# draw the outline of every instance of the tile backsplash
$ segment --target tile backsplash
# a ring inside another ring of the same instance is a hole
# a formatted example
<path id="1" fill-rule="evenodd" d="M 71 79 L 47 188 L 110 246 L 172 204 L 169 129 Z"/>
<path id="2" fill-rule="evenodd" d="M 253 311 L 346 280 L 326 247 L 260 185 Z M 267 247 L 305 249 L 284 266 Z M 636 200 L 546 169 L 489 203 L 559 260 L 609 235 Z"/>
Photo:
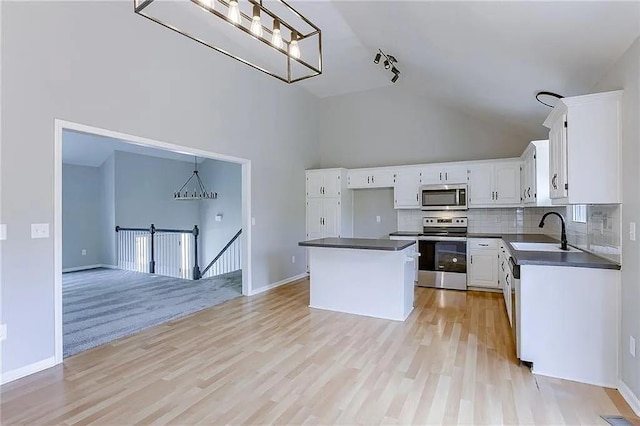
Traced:
<path id="1" fill-rule="evenodd" d="M 548 217 L 543 228 L 537 227 L 544 214 L 550 211 L 561 213 L 565 219 L 567 227 L 567 237 L 569 244 L 619 263 L 621 259 L 621 210 L 619 205 L 588 205 L 587 210 L 587 223 L 572 222 L 572 206 L 488 209 L 473 209 L 463 212 L 423 212 L 419 210 L 398 210 L 398 231 L 422 231 L 422 217 L 426 215 L 437 216 L 468 216 L 469 233 L 527 233 L 546 234 L 559 239 L 561 230 L 560 220 L 556 217 Z"/>

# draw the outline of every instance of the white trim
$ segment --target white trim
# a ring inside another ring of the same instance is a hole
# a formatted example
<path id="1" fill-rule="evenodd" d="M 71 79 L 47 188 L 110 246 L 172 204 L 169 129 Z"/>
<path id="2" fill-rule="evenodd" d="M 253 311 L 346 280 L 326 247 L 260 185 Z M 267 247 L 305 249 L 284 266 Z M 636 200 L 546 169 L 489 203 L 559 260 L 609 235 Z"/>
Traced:
<path id="1" fill-rule="evenodd" d="M 92 265 L 88 265 L 76 267 L 66 268 L 62 269 L 62 273 L 74 272 L 101 268 L 104 266 L 102 264 L 96 264 Z"/>
<path id="2" fill-rule="evenodd" d="M 271 284 L 257 289 L 250 294 L 249 295 L 251 296 L 259 294 L 270 290 L 280 286 L 294 282 L 300 280 L 309 276 L 309 273 L 301 273 L 303 274 L 296 275 Z"/>
<path id="3" fill-rule="evenodd" d="M 625 383 L 621 380 L 619 380 L 618 389 L 620 393 L 625 400 L 630 406 L 636 415 L 640 417 L 640 400 Z"/>
<path id="4" fill-rule="evenodd" d="M 0 384 L 3 385 L 21 378 L 41 371 L 52 367 L 57 364 L 55 357 L 51 357 L 31 364 L 8 372 L 1 375 Z"/>
<path id="5" fill-rule="evenodd" d="M 115 269 L 119 269 L 117 265 L 103 264 L 95 264 L 93 265 L 88 265 L 76 267 L 62 269 L 62 273 L 73 272 L 85 270 L 95 269 L 98 268 Z"/>
<path id="6" fill-rule="evenodd" d="M 242 165 L 242 207 L 243 245 L 244 249 L 242 269 L 243 273 L 242 280 L 243 294 L 248 295 L 252 293 L 251 233 L 251 160 L 225 155 L 203 150 L 136 136 L 91 126 L 58 119 L 54 119 L 54 220 L 54 318 L 55 364 L 63 362 L 62 305 L 62 141 L 63 129 L 99 135 L 113 138 L 137 145 L 167 150 L 188 155 L 230 162 Z M 112 266 L 102 265 L 108 268 Z"/>

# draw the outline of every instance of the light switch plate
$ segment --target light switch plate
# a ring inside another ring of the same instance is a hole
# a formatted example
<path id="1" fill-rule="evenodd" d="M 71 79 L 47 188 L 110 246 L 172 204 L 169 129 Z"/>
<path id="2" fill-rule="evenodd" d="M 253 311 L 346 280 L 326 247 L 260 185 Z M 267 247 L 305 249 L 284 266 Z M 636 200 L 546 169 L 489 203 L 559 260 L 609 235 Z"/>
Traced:
<path id="1" fill-rule="evenodd" d="M 633 336 L 630 336 L 630 345 L 629 349 L 630 353 L 634 358 L 636 354 L 636 342 Z"/>
<path id="2" fill-rule="evenodd" d="M 380 216 L 376 216 L 376 222 L 379 223 L 381 222 L 381 218 Z"/>
<path id="3" fill-rule="evenodd" d="M 32 239 L 43 238 L 49 238 L 49 224 L 47 223 L 42 223 L 38 224 L 31 224 L 31 237 Z"/>
<path id="4" fill-rule="evenodd" d="M 635 241 L 636 239 L 636 223 L 634 222 L 630 222 L 629 231 L 629 236 L 631 241 Z"/>
<path id="5" fill-rule="evenodd" d="M 255 218 L 256 217 L 252 217 L 251 220 L 252 227 L 253 225 L 254 227 L 256 223 Z"/>
<path id="6" fill-rule="evenodd" d="M 0 241 L 8 239 L 7 238 L 7 228 L 6 224 L 0 224 Z"/>

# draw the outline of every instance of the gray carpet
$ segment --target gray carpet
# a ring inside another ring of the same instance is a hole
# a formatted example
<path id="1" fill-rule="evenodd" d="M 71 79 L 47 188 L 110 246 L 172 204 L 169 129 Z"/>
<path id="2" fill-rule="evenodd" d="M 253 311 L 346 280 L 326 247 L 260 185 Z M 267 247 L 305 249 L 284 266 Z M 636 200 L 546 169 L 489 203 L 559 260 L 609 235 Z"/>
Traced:
<path id="1" fill-rule="evenodd" d="M 128 271 L 105 269 L 90 270 L 63 274 L 63 349 L 65 357 L 137 332 L 143 329 L 169 321 L 227 301 L 241 295 L 242 283 L 241 270 L 211 278 L 194 281 Z"/>

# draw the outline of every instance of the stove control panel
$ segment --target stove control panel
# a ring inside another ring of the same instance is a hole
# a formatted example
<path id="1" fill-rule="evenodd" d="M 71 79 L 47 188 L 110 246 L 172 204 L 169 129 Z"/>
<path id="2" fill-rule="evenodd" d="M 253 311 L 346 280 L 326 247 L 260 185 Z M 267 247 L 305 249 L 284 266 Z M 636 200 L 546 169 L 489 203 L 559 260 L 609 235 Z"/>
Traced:
<path id="1" fill-rule="evenodd" d="M 451 217 L 447 218 L 439 217 L 423 217 L 423 226 L 427 228 L 432 227 L 467 227 L 467 217 Z"/>

